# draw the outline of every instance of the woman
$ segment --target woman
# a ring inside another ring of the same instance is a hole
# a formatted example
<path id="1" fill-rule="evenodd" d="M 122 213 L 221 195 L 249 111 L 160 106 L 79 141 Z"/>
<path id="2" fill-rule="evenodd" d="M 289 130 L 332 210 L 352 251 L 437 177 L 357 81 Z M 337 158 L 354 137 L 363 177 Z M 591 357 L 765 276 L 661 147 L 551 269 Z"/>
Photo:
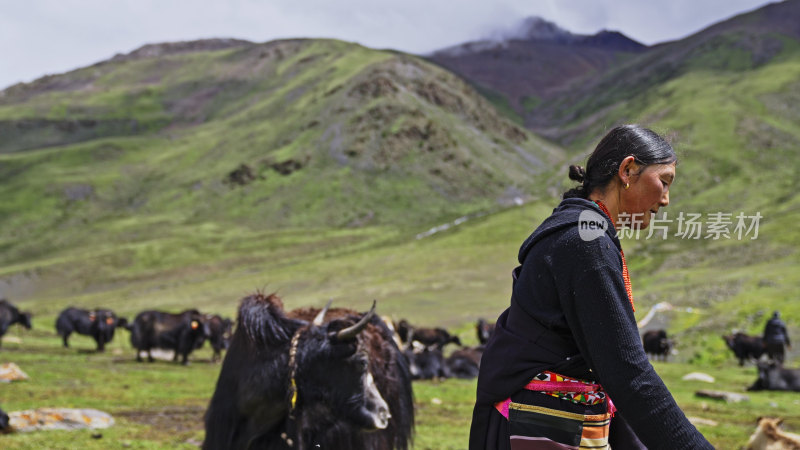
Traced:
<path id="1" fill-rule="evenodd" d="M 531 449 L 608 448 L 609 443 L 614 450 L 628 448 L 709 449 L 713 448 L 686 418 L 649 362 L 643 350 L 633 312 L 634 300 L 624 255 L 614 227 L 621 222 L 643 229 L 649 225 L 650 215 L 669 204 L 669 189 L 675 176 L 677 158 L 670 144 L 651 130 L 635 125 L 615 127 L 603 138 L 589 158 L 586 169 L 570 166 L 570 178 L 582 184 L 564 194 L 564 200 L 522 245 L 519 255 L 520 266 L 515 269 L 511 306 L 501 314 L 482 358 L 470 438 L 470 449 Z"/>

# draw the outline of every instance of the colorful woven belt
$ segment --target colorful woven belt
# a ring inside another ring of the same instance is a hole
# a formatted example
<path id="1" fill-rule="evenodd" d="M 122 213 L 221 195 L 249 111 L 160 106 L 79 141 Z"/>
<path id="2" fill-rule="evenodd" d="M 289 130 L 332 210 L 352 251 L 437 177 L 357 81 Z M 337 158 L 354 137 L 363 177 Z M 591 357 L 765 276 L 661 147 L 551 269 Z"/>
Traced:
<path id="1" fill-rule="evenodd" d="M 523 387 L 527 390 L 535 391 L 575 403 L 586 405 L 596 405 L 608 399 L 608 412 L 613 416 L 616 410 L 611 400 L 604 392 L 601 385 L 591 382 L 568 377 L 548 371 L 544 371 L 535 376 L 528 384 Z M 508 420 L 508 410 L 511 403 L 511 397 L 494 405 L 497 409 Z"/>

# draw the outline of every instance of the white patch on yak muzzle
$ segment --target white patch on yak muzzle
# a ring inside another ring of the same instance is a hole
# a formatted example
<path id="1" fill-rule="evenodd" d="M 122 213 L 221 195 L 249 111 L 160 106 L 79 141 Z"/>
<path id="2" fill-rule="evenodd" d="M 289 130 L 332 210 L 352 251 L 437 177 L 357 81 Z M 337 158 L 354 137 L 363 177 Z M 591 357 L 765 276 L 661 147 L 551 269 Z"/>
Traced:
<path id="1" fill-rule="evenodd" d="M 387 404 L 378 390 L 371 373 L 369 371 L 364 378 L 364 388 L 366 395 L 366 406 L 375 429 L 384 429 L 388 426 L 391 415 Z"/>

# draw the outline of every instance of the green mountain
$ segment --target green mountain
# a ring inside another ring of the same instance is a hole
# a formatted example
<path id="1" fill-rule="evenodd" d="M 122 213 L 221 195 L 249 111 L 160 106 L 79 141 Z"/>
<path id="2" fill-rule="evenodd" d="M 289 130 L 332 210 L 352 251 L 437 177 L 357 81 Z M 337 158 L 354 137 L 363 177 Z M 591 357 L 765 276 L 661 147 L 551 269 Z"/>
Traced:
<path id="1" fill-rule="evenodd" d="M 15 266 L 79 248 L 91 248 L 94 242 L 116 242 L 129 247 L 183 227 L 195 236 L 205 226 L 259 230 L 332 227 L 399 226 L 429 227 L 460 216 L 487 212 L 529 197 L 544 171 L 563 158 L 563 151 L 503 118 L 467 84 L 451 74 L 417 57 L 330 40 L 291 40 L 257 44 L 232 40 L 212 40 L 147 46 L 93 66 L 10 87 L 0 94 L 0 259 L 7 273 L 15 273 Z"/>
<path id="2" fill-rule="evenodd" d="M 270 225 L 346 225 L 352 223 L 413 223 L 432 214 L 457 214 L 481 201 L 490 204 L 531 185 L 533 177 L 558 159 L 559 151 L 499 117 L 480 96 L 453 76 L 412 56 L 376 51 L 341 42 L 297 40 L 256 45 L 234 40 L 221 49 L 218 41 L 149 46 L 98 65 L 7 89 L 0 104 L 3 138 L 0 144 L 9 173 L 25 176 L 14 164 L 28 165 L 42 154 L 74 159 L 84 170 L 103 158 L 104 179 L 78 186 L 62 186 L 66 195 L 51 201 L 80 197 L 99 215 L 126 207 L 152 212 L 175 210 L 188 200 L 205 208 L 188 207 L 191 216 L 207 217 L 203 210 Z M 110 174 L 124 168 L 147 180 L 144 192 L 114 194 L 109 187 L 125 177 Z M 416 205 L 399 216 L 389 203 Z M 233 209 L 231 198 L 246 202 Z M 56 179 L 49 179 L 50 189 L 58 190 Z M 99 206 L 101 198 L 113 204 Z"/>
<path id="3" fill-rule="evenodd" d="M 615 117 L 615 111 L 629 107 L 642 109 L 643 105 L 630 105 L 635 102 L 648 103 L 654 100 L 653 88 L 690 74 L 713 72 L 748 75 L 759 68 L 779 62 L 795 52 L 800 35 L 795 22 L 800 15 L 800 2 L 792 0 L 772 4 L 716 24 L 681 40 L 655 45 L 635 57 L 626 59 L 600 73 L 595 73 L 572 81 L 557 98 L 545 101 L 525 118 L 530 128 L 561 142 L 570 142 L 594 124 L 602 123 L 609 117 Z M 606 124 L 594 126 L 593 134 L 597 133 Z M 629 111 L 618 111 L 624 115 Z"/>

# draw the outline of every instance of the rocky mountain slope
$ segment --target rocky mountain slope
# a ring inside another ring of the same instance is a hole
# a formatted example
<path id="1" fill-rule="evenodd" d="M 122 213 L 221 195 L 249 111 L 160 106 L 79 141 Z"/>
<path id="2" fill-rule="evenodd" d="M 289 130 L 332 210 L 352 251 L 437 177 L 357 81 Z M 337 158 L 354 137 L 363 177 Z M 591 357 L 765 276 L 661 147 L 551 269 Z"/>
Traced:
<path id="1" fill-rule="evenodd" d="M 602 31 L 594 35 L 584 35 L 574 34 L 540 18 L 533 17 L 527 19 L 517 26 L 490 39 L 470 42 L 437 51 L 428 56 L 430 60 L 460 75 L 476 85 L 488 96 L 502 105 L 505 101 L 515 113 L 524 118 L 537 109 L 542 102 L 558 96 L 570 82 L 588 75 L 600 73 L 626 59 L 645 51 L 647 47 L 615 31 Z"/>
<path id="2" fill-rule="evenodd" d="M 632 101 L 648 102 L 651 98 L 653 90 L 685 75 L 704 73 L 727 73 L 747 76 L 761 68 L 793 57 L 800 41 L 800 29 L 797 25 L 800 14 L 800 1 L 790 0 L 771 4 L 713 25 L 683 39 L 654 46 L 637 56 L 618 63 L 601 72 L 573 80 L 559 95 L 543 102 L 525 117 L 528 127 L 557 140 L 568 141 L 581 133 L 583 127 L 589 124 L 605 121 L 614 109 L 623 108 Z"/>
<path id="3" fill-rule="evenodd" d="M 132 236 L 152 234 L 151 222 L 234 223 L 257 227 L 357 227 L 369 225 L 421 226 L 529 198 L 540 174 L 564 157 L 562 151 L 507 120 L 463 80 L 419 58 L 331 40 L 288 40 L 257 44 L 233 39 L 150 45 L 86 68 L 10 87 L 0 93 L 0 235 L 3 262 L 8 263 L 101 236 L 118 236 L 122 222 Z M 51 238 L 60 232 L 70 236 L 69 242 Z"/>

